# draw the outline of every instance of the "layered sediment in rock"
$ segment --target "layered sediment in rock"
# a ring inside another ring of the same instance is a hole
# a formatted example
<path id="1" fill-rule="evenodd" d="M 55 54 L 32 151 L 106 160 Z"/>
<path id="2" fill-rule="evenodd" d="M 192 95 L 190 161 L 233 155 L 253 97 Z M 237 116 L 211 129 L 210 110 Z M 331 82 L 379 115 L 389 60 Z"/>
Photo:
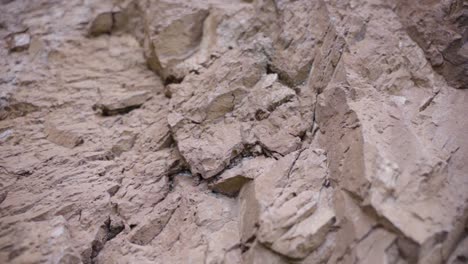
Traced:
<path id="1" fill-rule="evenodd" d="M 468 111 L 466 37 L 466 4 L 462 1 L 373 1 L 311 0 L 197 1 L 167 0 L 82 2 L 78 1 L 2 1 L 1 6 L 0 31 L 1 47 L 0 116 L 0 263 L 449 263 L 464 263 L 467 258 L 468 201 L 468 120 L 463 115 Z"/>

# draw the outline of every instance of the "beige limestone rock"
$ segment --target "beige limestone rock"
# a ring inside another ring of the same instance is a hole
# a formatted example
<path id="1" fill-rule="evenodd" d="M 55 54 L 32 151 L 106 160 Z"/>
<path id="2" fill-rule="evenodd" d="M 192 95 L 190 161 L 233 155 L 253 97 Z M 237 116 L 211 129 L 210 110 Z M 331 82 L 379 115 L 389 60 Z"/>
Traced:
<path id="1" fill-rule="evenodd" d="M 229 45 L 233 45 L 242 33 L 239 22 L 234 16 L 249 8 L 248 4 L 232 3 L 225 1 L 193 2 L 189 5 L 185 5 L 182 1 L 149 1 L 145 4 L 140 4 L 140 14 L 144 19 L 144 37 L 145 57 L 150 68 L 160 76 L 167 83 L 180 83 L 186 75 L 193 71 L 197 71 L 210 61 L 217 51 L 225 52 Z M 229 32 L 220 31 L 218 27 L 229 27 Z M 253 16 L 251 11 L 247 16 Z"/>
<path id="2" fill-rule="evenodd" d="M 226 195 L 229 196 L 236 196 L 244 184 L 245 184 L 252 179 L 250 179 L 241 175 L 237 175 L 235 176 L 225 177 L 218 180 L 216 180 L 216 182 L 212 184 L 210 188 L 215 192 L 221 193 Z"/>
<path id="3" fill-rule="evenodd" d="M 179 151 L 189 165 L 192 173 L 199 174 L 206 179 L 214 176 L 223 170 L 243 149 L 240 127 L 238 124 L 226 124 L 220 123 L 215 126 L 211 126 L 208 131 L 204 131 L 195 124 L 191 124 L 183 120 L 184 124 L 184 129 L 179 129 L 176 134 L 175 139 L 178 144 Z M 202 132 L 206 133 L 203 139 L 198 138 Z"/>
<path id="4" fill-rule="evenodd" d="M 466 238 L 464 238 L 453 252 L 448 261 L 448 263 L 455 264 L 466 262 L 467 258 L 468 246 L 468 239 Z"/>
<path id="5" fill-rule="evenodd" d="M 97 15 L 96 18 L 90 23 L 89 34 L 92 36 L 96 36 L 101 34 L 110 33 L 111 33 L 113 25 L 113 13 L 111 12 L 107 12 Z"/>
<path id="6" fill-rule="evenodd" d="M 323 1 L 279 1 L 276 5 L 278 15 L 277 22 L 280 28 L 279 36 L 272 34 L 274 39 L 273 49 L 269 55 L 271 62 L 269 66 L 271 71 L 278 73 L 281 80 L 291 85 L 296 85 L 300 84 L 306 80 L 314 60 L 316 46 L 321 40 L 322 35 L 326 30 L 328 26 L 328 19 L 326 6 Z"/>
<path id="7" fill-rule="evenodd" d="M 397 1 L 397 12 L 410 37 L 423 49 L 429 62 L 433 65 L 434 69 L 446 79 L 449 84 L 457 88 L 468 88 L 468 58 L 466 22 L 467 18 L 468 2 L 461 0 L 451 0 L 447 1 L 431 1 L 419 3 L 404 1 Z"/>
<path id="8" fill-rule="evenodd" d="M 265 208 L 263 213 L 260 212 L 258 237 L 259 241 L 281 254 L 296 259 L 301 259 L 306 257 L 313 251 L 323 244 L 327 235 L 335 221 L 335 214 L 331 204 L 332 192 L 327 188 L 322 186 L 326 176 L 326 158 L 321 150 L 307 149 L 299 152 L 288 168 L 287 174 L 283 176 L 284 185 L 276 198 L 269 197 L 269 206 Z M 282 188 L 277 183 L 276 186 Z"/>
<path id="9" fill-rule="evenodd" d="M 237 195 L 242 188 L 244 184 L 254 179 L 260 175 L 272 165 L 274 164 L 274 159 L 266 158 L 259 156 L 260 157 L 242 159 L 238 165 L 230 169 L 225 170 L 222 174 L 217 177 L 213 182 L 209 184 L 210 189 L 216 192 L 222 193 L 229 196 L 233 196 Z"/>
<path id="10" fill-rule="evenodd" d="M 148 92 L 136 92 L 128 93 L 124 92 L 122 93 L 113 94 L 107 97 L 107 96 L 101 101 L 93 105 L 93 109 L 99 111 L 103 116 L 107 116 L 127 113 L 132 110 L 140 107 L 148 100 L 153 96 Z"/>
<path id="11" fill-rule="evenodd" d="M 0 145 L 0 263 L 292 263 L 296 264 L 335 263 L 404 263 L 433 264 L 466 262 L 468 203 L 468 146 L 467 95 L 466 84 L 466 1 L 334 0 L 174 0 L 32 1 L 18 0 L 1 2 L 0 31 Z"/>
<path id="12" fill-rule="evenodd" d="M 124 131 L 121 136 L 121 137 L 118 141 L 113 147 L 112 145 L 112 152 L 117 156 L 121 155 L 124 152 L 131 150 L 135 143 L 136 137 L 135 135 L 128 131 Z"/>
<path id="13" fill-rule="evenodd" d="M 155 211 L 150 214 L 145 216 L 145 219 L 134 228 L 131 233 L 129 237 L 129 242 L 139 245 L 146 245 L 152 241 L 156 237 L 161 233 L 171 218 L 171 217 L 178 206 L 178 201 L 181 198 L 175 197 L 170 202 L 170 207 L 163 207 L 163 209 L 155 209 Z"/>
<path id="14" fill-rule="evenodd" d="M 39 107 L 33 104 L 26 102 L 19 102 L 13 99 L 9 99 L 11 100 L 1 100 L 0 109 L 0 120 L 19 117 L 24 116 L 30 113 L 37 111 Z"/>
<path id="15" fill-rule="evenodd" d="M 10 248 L 8 255 L 4 253 L 0 254 L 0 260 L 4 263 L 81 263 L 80 257 L 73 246 L 67 222 L 62 216 L 58 216 L 47 221 L 27 222 L 20 223 L 11 233 L 2 234 L 0 241 L 2 248 Z"/>
<path id="16" fill-rule="evenodd" d="M 322 150 L 305 149 L 291 154 L 278 161 L 270 170 L 266 170 L 251 183 L 245 185 L 239 196 L 241 207 L 241 239 L 248 249 L 252 244 L 251 238 L 255 238 L 264 245 L 282 255 L 295 259 L 303 259 L 324 244 L 335 221 L 335 215 L 332 205 L 332 191 L 322 185 L 326 176 L 326 159 Z M 257 254 L 249 248 L 248 258 Z M 330 243 L 329 248 L 334 246 Z M 312 191 L 315 187 L 316 191 Z"/>
<path id="17" fill-rule="evenodd" d="M 52 142 L 59 145 L 69 148 L 73 148 L 81 144 L 83 144 L 84 141 L 82 137 L 70 131 L 73 131 L 73 126 L 59 126 L 51 124 L 50 124 L 46 126 L 45 132 L 47 135 L 47 139 Z"/>
<path id="18" fill-rule="evenodd" d="M 31 36 L 26 32 L 21 32 L 19 33 L 14 33 L 9 36 L 7 40 L 7 44 L 10 51 L 13 52 L 18 52 L 26 50 L 29 48 L 31 41 Z"/>
<path id="19" fill-rule="evenodd" d="M 269 250 L 260 244 L 261 243 L 256 242 L 251 248 L 251 250 L 247 251 L 243 256 L 243 263 L 250 264 L 258 264 L 267 262 L 268 263 L 276 264 L 289 263 L 286 261 L 288 260 L 283 257 Z"/>

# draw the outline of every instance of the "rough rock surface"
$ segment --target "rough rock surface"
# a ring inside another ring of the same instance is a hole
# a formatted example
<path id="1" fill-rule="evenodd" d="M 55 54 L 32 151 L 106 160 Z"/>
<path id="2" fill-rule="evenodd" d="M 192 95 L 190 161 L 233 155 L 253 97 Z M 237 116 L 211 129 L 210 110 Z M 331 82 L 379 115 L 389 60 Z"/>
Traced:
<path id="1" fill-rule="evenodd" d="M 410 37 L 424 50 L 429 61 L 437 72 L 445 77 L 448 83 L 457 88 L 468 88 L 468 48 L 467 44 L 468 38 L 468 2 L 465 0 L 446 1 L 399 1 L 397 7 L 397 12 L 400 16 L 403 24 Z"/>
<path id="2" fill-rule="evenodd" d="M 463 0 L 423 1 L 383 0 L 106 0 L 100 1 L 17 0 L 0 2 L 0 192 L 0 263 L 227 263 L 304 263 L 461 264 L 468 260 L 468 139 L 468 84 L 467 3 Z"/>

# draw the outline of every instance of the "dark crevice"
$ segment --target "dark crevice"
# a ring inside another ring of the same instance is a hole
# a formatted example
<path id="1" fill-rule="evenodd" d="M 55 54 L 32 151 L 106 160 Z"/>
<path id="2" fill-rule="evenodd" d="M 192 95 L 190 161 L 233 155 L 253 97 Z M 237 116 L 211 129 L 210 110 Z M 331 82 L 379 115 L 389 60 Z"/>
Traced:
<path id="1" fill-rule="evenodd" d="M 233 158 L 230 159 L 228 165 L 224 167 L 221 171 L 214 176 L 208 179 L 205 179 L 200 176 L 200 181 L 205 181 L 209 183 L 214 182 L 227 170 L 231 169 L 240 164 L 243 160 L 257 157 L 262 156 L 270 158 L 274 158 L 276 161 L 278 155 L 283 156 L 280 153 L 268 150 L 267 148 L 263 146 L 259 141 L 253 144 L 244 145 L 243 150 L 239 153 L 234 153 Z M 254 148 L 258 145 L 261 149 L 261 152 L 259 152 Z"/>
<path id="2" fill-rule="evenodd" d="M 0 204 L 5 200 L 8 194 L 8 193 L 9 192 L 5 191 L 1 193 L 0 194 Z"/>
<path id="3" fill-rule="evenodd" d="M 468 263 L 468 256 L 462 255 L 458 255 L 456 258 L 456 260 L 462 263 Z"/>
<path id="4" fill-rule="evenodd" d="M 186 76 L 178 77 L 173 75 L 169 75 L 164 78 L 164 85 L 167 86 L 171 84 L 178 84 L 182 83 L 185 77 Z"/>
<path id="5" fill-rule="evenodd" d="M 123 223 L 113 223 L 110 216 L 106 220 L 99 228 L 97 232 L 93 241 L 91 242 L 91 246 L 87 249 L 83 251 L 81 255 L 83 263 L 88 264 L 92 264 L 96 263 L 96 260 L 100 252 L 104 247 L 105 243 L 116 237 L 117 235 L 123 231 L 124 227 Z"/>
<path id="6" fill-rule="evenodd" d="M 111 12 L 111 16 L 112 24 L 110 29 L 108 33 L 109 34 L 111 34 L 114 29 L 115 31 L 116 27 L 116 12 Z"/>
<path id="7" fill-rule="evenodd" d="M 376 230 L 380 228 L 384 228 L 383 227 L 381 224 L 377 224 L 373 226 L 363 235 L 363 236 L 356 241 L 356 244 L 358 244 L 365 240 L 367 238 Z"/>
<path id="8" fill-rule="evenodd" d="M 272 69 L 272 65 L 271 64 L 267 64 L 266 71 L 267 74 L 277 74 L 277 73 L 276 71 Z"/>
<path id="9" fill-rule="evenodd" d="M 278 102 L 272 104 L 267 107 L 267 109 L 270 113 L 271 112 L 275 111 L 278 107 L 291 101 L 295 96 L 294 95 L 290 95 L 288 96 L 287 96 Z"/>
<path id="10" fill-rule="evenodd" d="M 182 156 L 181 159 L 177 160 L 172 164 L 170 166 L 166 173 L 166 175 L 168 178 L 169 192 L 175 191 L 173 190 L 176 188 L 174 179 L 176 175 L 184 174 L 185 175 L 189 175 L 193 176 L 193 175 L 189 168 L 187 163 L 184 161 Z"/>
<path id="11" fill-rule="evenodd" d="M 292 89 L 297 93 L 298 91 L 299 90 L 292 88 L 295 87 L 294 82 L 287 74 L 283 73 L 273 65 L 270 63 L 268 63 L 266 67 L 266 73 L 269 74 L 277 74 L 278 78 L 278 82 L 285 86 Z"/>
<path id="12" fill-rule="evenodd" d="M 105 240 L 109 241 L 116 237 L 116 236 L 124 230 L 124 225 L 122 224 L 123 225 L 116 224 L 118 225 L 112 225 L 115 224 L 111 222 L 111 220 L 110 218 L 108 222 L 106 222 L 107 235 L 107 239 Z"/>
<path id="13" fill-rule="evenodd" d="M 253 235 L 243 243 L 240 244 L 240 248 L 242 253 L 244 253 L 249 250 L 256 240 L 256 236 L 255 234 Z"/>
<path id="14" fill-rule="evenodd" d="M 436 96 L 440 93 L 440 90 L 436 92 L 427 100 L 420 106 L 419 111 L 420 112 L 424 111 L 427 107 L 429 107 L 434 100 Z"/>
<path id="15" fill-rule="evenodd" d="M 134 105 L 122 108 L 116 109 L 109 109 L 108 107 L 101 105 L 96 104 L 91 108 L 95 111 L 100 111 L 101 115 L 104 116 L 111 116 L 127 114 L 133 110 L 140 108 L 143 104 Z"/>
<path id="16" fill-rule="evenodd" d="M 175 186 L 174 179 L 174 175 L 170 176 L 169 175 L 168 180 L 169 192 L 172 192 L 174 190 Z"/>
<path id="17" fill-rule="evenodd" d="M 256 145 L 260 146 L 262 151 L 263 156 L 270 158 L 275 158 L 273 159 L 278 160 L 279 157 L 284 157 L 284 155 L 280 153 L 270 149 L 266 146 L 260 142 L 257 142 Z"/>
<path id="18" fill-rule="evenodd" d="M 286 175 L 286 183 L 282 186 L 282 190 L 281 191 L 276 197 L 280 197 L 282 196 L 284 191 L 285 191 L 285 187 L 289 184 L 290 176 L 295 166 L 297 161 L 301 155 L 303 151 L 304 151 L 309 148 L 302 148 L 304 149 L 299 150 L 296 156 L 290 166 Z M 274 201 L 274 200 L 267 206 L 269 207 L 273 205 Z"/>
<path id="19" fill-rule="evenodd" d="M 289 169 L 287 174 L 287 178 L 289 179 L 292 172 L 294 168 L 296 163 L 300 156 L 301 156 L 302 152 L 306 150 L 306 148 L 299 150 L 299 152 L 292 163 Z"/>
<path id="20" fill-rule="evenodd" d="M 221 174 L 222 174 L 227 170 L 231 169 L 240 164 L 244 159 L 248 158 L 252 158 L 258 156 L 260 156 L 253 153 L 252 148 L 256 145 L 250 146 L 246 145 L 240 153 L 233 153 L 233 158 L 230 159 L 227 166 L 226 166 L 218 173 L 214 176 L 208 179 L 207 181 L 209 182 L 213 182 L 217 180 Z M 206 179 L 201 178 L 204 180 Z"/>

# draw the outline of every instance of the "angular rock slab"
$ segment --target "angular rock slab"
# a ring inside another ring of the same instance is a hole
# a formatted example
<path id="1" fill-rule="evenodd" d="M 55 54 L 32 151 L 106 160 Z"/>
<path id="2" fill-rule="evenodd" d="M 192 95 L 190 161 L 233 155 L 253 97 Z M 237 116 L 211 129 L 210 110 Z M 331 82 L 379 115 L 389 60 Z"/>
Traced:
<path id="1" fill-rule="evenodd" d="M 67 126 L 51 124 L 46 125 L 45 133 L 47 134 L 47 139 L 52 142 L 59 145 L 69 148 L 73 148 L 83 143 L 84 142 L 83 137 L 72 131 L 74 130 L 72 125 Z"/>
<path id="2" fill-rule="evenodd" d="M 213 191 L 224 194 L 228 196 L 236 196 L 245 184 L 250 181 L 254 179 L 261 174 L 266 170 L 274 163 L 274 159 L 259 156 L 254 158 L 247 158 L 240 161 L 240 164 L 232 168 L 225 171 L 217 178 L 213 182 L 208 185 Z"/>
<path id="3" fill-rule="evenodd" d="M 142 106 L 145 102 L 152 98 L 151 93 L 144 91 L 140 92 L 127 92 L 115 93 L 105 97 L 99 102 L 93 105 L 93 109 L 98 111 L 104 116 L 109 116 L 127 113 Z"/>
<path id="4" fill-rule="evenodd" d="M 20 52 L 28 49 L 30 45 L 31 41 L 31 36 L 26 32 L 22 32 L 18 33 L 13 33 L 7 37 L 7 41 L 8 49 L 12 52 Z"/>
<path id="5" fill-rule="evenodd" d="M 247 241 L 252 236 L 256 237 L 261 244 L 282 255 L 295 259 L 303 259 L 324 244 L 335 222 L 335 214 L 332 202 L 332 188 L 322 186 L 327 174 L 326 157 L 323 150 L 310 148 L 294 152 L 277 161 L 271 168 L 244 187 L 239 196 L 241 207 L 241 241 Z"/>

